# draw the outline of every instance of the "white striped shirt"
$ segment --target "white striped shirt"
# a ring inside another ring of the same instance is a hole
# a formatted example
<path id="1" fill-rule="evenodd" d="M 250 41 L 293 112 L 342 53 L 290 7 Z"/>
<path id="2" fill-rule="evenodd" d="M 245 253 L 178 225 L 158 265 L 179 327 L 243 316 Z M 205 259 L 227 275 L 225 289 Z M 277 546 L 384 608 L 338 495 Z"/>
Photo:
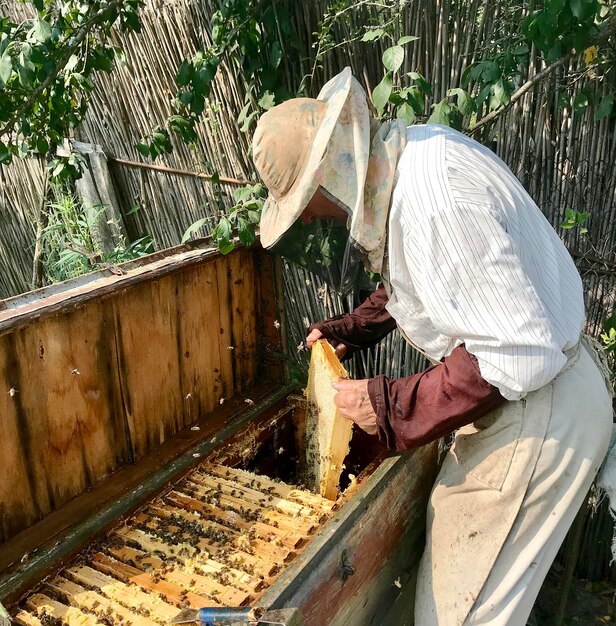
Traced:
<path id="1" fill-rule="evenodd" d="M 408 142 L 399 162 L 388 227 L 388 267 L 385 277 L 391 291 L 387 308 L 407 338 L 432 359 L 438 361 L 461 343 L 477 358 L 483 378 L 497 387 L 508 400 L 516 400 L 548 383 L 559 373 L 567 359 L 563 352 L 577 344 L 584 322 L 583 290 L 580 275 L 560 238 L 504 162 L 481 144 L 450 128 L 433 124 L 409 127 Z"/>

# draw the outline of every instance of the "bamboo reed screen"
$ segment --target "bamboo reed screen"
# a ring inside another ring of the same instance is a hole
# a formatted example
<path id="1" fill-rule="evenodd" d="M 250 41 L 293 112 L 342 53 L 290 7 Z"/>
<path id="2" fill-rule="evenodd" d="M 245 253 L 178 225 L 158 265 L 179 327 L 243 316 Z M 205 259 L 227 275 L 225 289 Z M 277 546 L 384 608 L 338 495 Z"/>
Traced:
<path id="1" fill-rule="evenodd" d="M 565 208 L 591 211 L 587 234 L 561 231 L 584 276 L 587 293 L 589 329 L 594 335 L 614 306 L 616 258 L 616 199 L 616 129 L 613 118 L 595 122 L 591 111 L 579 112 L 557 104 L 565 91 L 572 100 L 579 90 L 590 86 L 581 74 L 573 86 L 563 84 L 562 71 L 527 95 L 500 120 L 491 134 L 492 146 L 515 171 L 555 228 L 562 220 Z M 111 76 L 100 75 L 93 93 L 90 112 L 80 132 L 80 139 L 101 144 L 110 156 L 141 160 L 133 145 L 170 112 L 170 94 L 175 91 L 174 74 L 180 60 L 209 43 L 209 18 L 218 5 L 212 0 L 148 0 L 142 14 L 143 33 L 117 39 L 126 49 L 128 65 Z M 395 7 L 401 12 L 404 34 L 414 34 L 420 38 L 408 46 L 403 72 L 416 70 L 424 74 L 433 87 L 435 101 L 439 100 L 450 86 L 458 86 L 463 70 L 499 37 L 514 8 L 506 1 L 464 0 L 457 2 L 406 0 Z M 160 248 L 176 244 L 189 224 L 204 216 L 212 219 L 204 229 L 207 233 L 218 215 L 209 182 L 130 168 L 116 164 L 112 168 L 127 227 L 132 239 L 149 233 Z M 365 26 L 380 19 L 372 2 L 334 23 L 332 36 L 335 42 L 353 38 L 352 43 L 332 49 L 315 65 L 313 37 L 329 3 L 323 0 L 309 3 L 288 2 L 301 48 L 289 51 L 281 69 L 292 89 L 305 74 L 314 74 L 308 91 L 314 96 L 322 83 L 348 63 L 363 82 L 364 69 L 371 88 L 380 80 L 382 43 L 368 44 L 358 40 Z M 206 162 L 228 176 L 250 178 L 249 136 L 238 131 L 235 119 L 245 100 L 247 88 L 237 57 L 225 60 L 213 88 L 211 103 L 200 126 L 197 149 L 193 152 L 180 145 L 162 163 L 187 170 L 202 171 Z M 0 216 L 0 258 L 5 268 L 0 274 L 0 298 L 29 289 L 35 229 L 29 220 L 40 202 L 43 167 L 33 161 L 25 168 L 20 164 L 2 168 L 3 189 Z M 16 0 L 0 0 L 2 14 L 24 16 L 27 7 Z M 616 76 L 609 74 L 597 89 L 602 93 L 613 91 Z M 291 294 L 304 276 L 300 271 L 286 287 Z M 531 73 L 544 67 L 533 51 Z M 230 185 L 222 185 L 223 198 L 229 203 Z M 323 314 L 328 307 L 316 309 L 310 322 Z M 346 309 L 350 303 L 337 302 L 333 308 Z M 302 335 L 299 328 L 291 331 L 291 337 Z"/>

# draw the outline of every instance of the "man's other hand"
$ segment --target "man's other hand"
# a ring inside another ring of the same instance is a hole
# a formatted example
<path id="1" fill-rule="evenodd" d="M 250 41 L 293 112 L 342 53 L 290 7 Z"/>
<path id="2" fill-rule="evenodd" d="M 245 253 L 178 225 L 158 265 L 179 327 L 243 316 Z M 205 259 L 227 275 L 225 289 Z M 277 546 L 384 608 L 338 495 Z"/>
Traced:
<path id="1" fill-rule="evenodd" d="M 366 432 L 371 435 L 377 435 L 377 426 L 376 415 L 373 409 L 371 401 L 368 394 L 368 380 L 341 380 L 332 383 L 332 387 L 338 391 L 334 398 L 334 402 L 338 407 L 342 416 L 353 421 Z"/>
<path id="2" fill-rule="evenodd" d="M 306 345 L 310 350 L 314 342 L 324 337 L 321 331 L 317 329 L 313 329 L 306 338 Z M 334 348 L 336 356 L 340 359 L 342 359 L 346 353 L 347 349 L 347 346 L 341 343 Z"/>

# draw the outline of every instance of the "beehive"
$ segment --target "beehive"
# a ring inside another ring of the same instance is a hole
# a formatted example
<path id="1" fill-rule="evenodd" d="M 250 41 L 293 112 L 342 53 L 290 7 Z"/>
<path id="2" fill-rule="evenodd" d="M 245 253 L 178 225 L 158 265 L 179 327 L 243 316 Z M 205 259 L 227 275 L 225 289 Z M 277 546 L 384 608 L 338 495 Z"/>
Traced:
<path id="1" fill-rule="evenodd" d="M 5 301 L 0 316 L 0 411 L 3 438 L 0 491 L 0 599 L 23 624 L 164 624 L 184 607 L 245 603 L 271 609 L 293 607 L 301 611 L 306 626 L 345 626 L 358 623 L 401 623 L 398 613 L 412 603 L 414 567 L 421 555 L 425 507 L 436 466 L 436 446 L 429 446 L 403 456 L 387 456 L 379 442 L 355 428 L 342 479 L 344 493 L 334 503 L 292 486 L 307 483 L 305 437 L 314 434 L 304 399 L 283 378 L 280 356 L 284 338 L 275 296 L 280 290 L 273 260 L 259 249 L 237 250 L 225 257 L 207 249 L 207 242 L 160 253 L 123 265 L 123 275 L 101 273 Z M 316 453 L 338 467 L 330 453 Z M 334 394 L 325 376 L 325 388 Z"/>
<path id="2" fill-rule="evenodd" d="M 134 626 L 155 626 L 168 623 L 181 609 L 208 606 L 240 606 L 253 604 L 305 545 L 316 528 L 330 516 L 333 504 L 328 500 L 304 490 L 247 471 L 205 461 L 163 495 L 153 500 L 136 514 L 115 527 L 100 541 L 42 584 L 23 600 L 15 617 L 16 622 L 24 625 L 67 624 L 71 626 L 87 626 L 99 624 L 130 624 Z"/>

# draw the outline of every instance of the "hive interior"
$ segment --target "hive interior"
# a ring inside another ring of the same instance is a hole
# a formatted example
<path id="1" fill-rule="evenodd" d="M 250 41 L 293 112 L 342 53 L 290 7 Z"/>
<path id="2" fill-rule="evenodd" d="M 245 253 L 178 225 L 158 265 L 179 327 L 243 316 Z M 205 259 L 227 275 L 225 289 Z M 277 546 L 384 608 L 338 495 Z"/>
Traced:
<path id="1" fill-rule="evenodd" d="M 73 626 L 108 624 L 143 626 L 166 624 L 184 608 L 253 605 L 271 585 L 284 568 L 296 558 L 338 505 L 304 488 L 290 484 L 300 482 L 304 471 L 305 407 L 297 400 L 261 427 L 251 425 L 232 443 L 222 445 L 180 479 L 79 553 L 72 561 L 31 590 L 12 612 L 17 623 L 29 625 L 66 624 Z M 349 485 L 349 473 L 359 473 L 375 455 L 360 441 L 348 458 L 343 486 Z"/>

